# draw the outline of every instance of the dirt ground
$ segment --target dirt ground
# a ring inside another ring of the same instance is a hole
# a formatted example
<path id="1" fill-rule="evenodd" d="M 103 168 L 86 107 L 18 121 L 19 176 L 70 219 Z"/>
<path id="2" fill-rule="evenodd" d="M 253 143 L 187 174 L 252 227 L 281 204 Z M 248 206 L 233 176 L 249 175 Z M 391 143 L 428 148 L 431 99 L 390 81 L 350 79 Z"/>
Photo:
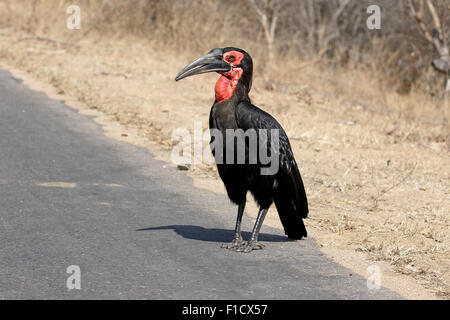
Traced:
<path id="1" fill-rule="evenodd" d="M 371 77 L 355 79 L 356 74 L 339 77 L 315 66 L 304 65 L 303 76 L 286 83 L 277 79 L 268 79 L 257 67 L 251 97 L 254 103 L 275 116 L 288 133 L 305 183 L 310 204 L 310 216 L 305 222 L 310 235 L 317 241 L 323 251 L 335 261 L 366 277 L 368 265 L 378 265 L 382 271 L 382 285 L 396 291 L 409 299 L 449 299 L 449 271 L 450 153 L 449 105 L 435 105 L 421 97 L 401 97 L 389 92 L 388 88 L 372 87 L 360 83 Z M 33 88 L 41 90 L 92 116 L 104 126 L 106 133 L 118 139 L 146 147 L 159 158 L 168 162 L 162 169 L 190 175 L 197 186 L 225 194 L 224 188 L 218 177 L 214 166 L 200 165 L 192 167 L 187 171 L 177 171 L 171 160 L 171 149 L 177 142 L 171 139 L 172 132 L 179 127 L 194 132 L 194 121 L 201 123 L 203 130 L 207 130 L 209 110 L 214 98 L 213 90 L 217 75 L 211 74 L 189 78 L 177 83 L 173 79 L 182 67 L 211 48 L 192 56 L 188 54 L 176 55 L 166 51 L 156 51 L 144 42 L 136 39 L 101 41 L 97 39 L 83 39 L 76 47 L 6 31 L 0 33 L 0 63 Z M 281 228 L 276 211 L 272 208 L 265 223 Z M 246 209 L 246 216 L 255 218 L 257 210 L 252 200 Z M 230 214 L 230 228 L 234 226 L 235 212 Z"/>

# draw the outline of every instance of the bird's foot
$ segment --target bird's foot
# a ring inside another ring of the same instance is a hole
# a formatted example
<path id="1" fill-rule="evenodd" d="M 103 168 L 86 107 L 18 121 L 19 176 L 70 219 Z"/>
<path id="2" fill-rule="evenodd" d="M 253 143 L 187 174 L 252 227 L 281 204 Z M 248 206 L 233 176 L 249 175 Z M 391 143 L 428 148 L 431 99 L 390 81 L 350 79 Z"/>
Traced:
<path id="1" fill-rule="evenodd" d="M 251 240 L 247 242 L 246 242 L 242 245 L 235 251 L 239 252 L 248 253 L 254 250 L 261 250 L 266 246 L 257 241 Z"/>
<path id="2" fill-rule="evenodd" d="M 226 243 L 221 245 L 223 246 L 220 247 L 225 248 L 230 250 L 234 250 L 237 251 L 238 247 L 239 248 L 246 243 L 242 238 L 241 236 L 236 236 L 231 243 Z"/>

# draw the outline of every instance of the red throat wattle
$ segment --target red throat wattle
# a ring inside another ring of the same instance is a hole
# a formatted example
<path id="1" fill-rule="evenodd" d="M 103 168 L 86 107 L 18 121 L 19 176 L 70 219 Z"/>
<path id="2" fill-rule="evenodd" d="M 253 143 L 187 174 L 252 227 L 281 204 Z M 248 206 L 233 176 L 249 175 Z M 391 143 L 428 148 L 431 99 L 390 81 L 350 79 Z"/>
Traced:
<path id="1" fill-rule="evenodd" d="M 241 52 L 232 50 L 234 51 L 229 51 L 224 54 L 223 60 L 227 62 L 231 65 L 232 69 L 228 72 L 220 72 L 222 75 L 216 84 L 215 89 L 215 96 L 217 102 L 221 102 L 228 99 L 232 97 L 236 88 L 237 84 L 243 73 L 243 68 L 238 67 L 244 58 L 244 54 Z"/>
<path id="2" fill-rule="evenodd" d="M 217 102 L 221 102 L 230 98 L 233 96 L 235 90 L 239 80 L 242 75 L 243 71 L 241 68 L 234 68 L 230 71 L 225 73 L 221 73 L 222 75 L 217 82 L 215 88 L 215 97 Z"/>

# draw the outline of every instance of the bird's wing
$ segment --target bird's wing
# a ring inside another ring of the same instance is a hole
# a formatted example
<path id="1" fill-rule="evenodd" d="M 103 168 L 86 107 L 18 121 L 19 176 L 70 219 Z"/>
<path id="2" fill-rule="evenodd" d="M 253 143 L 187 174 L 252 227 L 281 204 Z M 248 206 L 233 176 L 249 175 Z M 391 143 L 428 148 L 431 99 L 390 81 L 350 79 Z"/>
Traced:
<path id="1" fill-rule="evenodd" d="M 280 169 L 286 174 L 290 174 L 292 166 L 297 167 L 290 143 L 286 133 L 279 123 L 271 115 L 248 102 L 240 102 L 236 108 L 236 118 L 238 125 L 238 127 L 244 130 L 255 129 L 262 129 L 266 130 L 269 143 L 271 142 L 272 138 L 271 130 L 278 130 L 279 140 L 279 150 L 273 150 L 278 153 L 280 158 Z"/>
<path id="2" fill-rule="evenodd" d="M 308 204 L 306 194 L 301 176 L 288 138 L 286 133 L 279 123 L 269 114 L 248 102 L 240 102 L 236 108 L 236 118 L 239 128 L 244 130 L 253 129 L 265 129 L 268 136 L 269 143 L 271 143 L 271 129 L 278 129 L 279 137 L 279 149 L 272 152 L 277 152 L 279 156 L 279 169 L 275 177 L 278 184 L 274 196 L 274 200 L 287 235 L 293 238 L 298 239 L 306 235 L 306 230 L 301 219 L 307 217 L 308 211 Z"/>

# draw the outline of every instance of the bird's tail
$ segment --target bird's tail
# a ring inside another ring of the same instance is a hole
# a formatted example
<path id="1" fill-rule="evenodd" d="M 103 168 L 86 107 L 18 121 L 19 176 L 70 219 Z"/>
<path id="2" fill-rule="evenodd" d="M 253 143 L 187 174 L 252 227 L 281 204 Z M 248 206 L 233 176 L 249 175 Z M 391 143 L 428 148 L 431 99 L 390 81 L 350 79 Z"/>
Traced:
<path id="1" fill-rule="evenodd" d="M 292 166 L 289 174 L 284 173 L 277 176 L 278 185 L 274 195 L 274 200 L 278 213 L 286 234 L 289 238 L 296 239 L 300 239 L 307 236 L 307 232 L 302 218 L 307 218 L 308 210 L 308 204 L 306 194 L 301 176 L 296 166 Z"/>

